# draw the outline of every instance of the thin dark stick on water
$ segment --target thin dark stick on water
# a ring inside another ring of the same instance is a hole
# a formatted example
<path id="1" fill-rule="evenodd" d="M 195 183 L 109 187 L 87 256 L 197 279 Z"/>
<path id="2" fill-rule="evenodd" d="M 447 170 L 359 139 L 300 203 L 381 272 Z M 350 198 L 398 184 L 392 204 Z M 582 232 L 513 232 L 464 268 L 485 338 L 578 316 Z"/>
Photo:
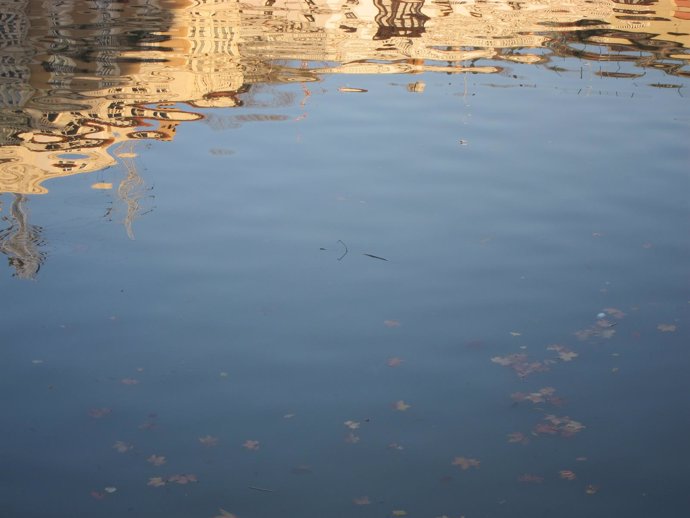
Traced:
<path id="1" fill-rule="evenodd" d="M 250 489 L 262 492 L 274 492 L 274 490 L 270 489 L 253 486 L 249 486 Z"/>
<path id="2" fill-rule="evenodd" d="M 349 251 L 347 246 L 342 240 L 338 240 L 338 242 L 342 244 L 344 246 L 345 250 L 345 251 L 337 260 L 339 261 L 345 257 L 348 253 Z"/>
<path id="3" fill-rule="evenodd" d="M 376 259 L 385 261 L 389 261 L 387 259 L 382 257 L 367 253 L 363 253 L 364 256 L 367 256 Z"/>

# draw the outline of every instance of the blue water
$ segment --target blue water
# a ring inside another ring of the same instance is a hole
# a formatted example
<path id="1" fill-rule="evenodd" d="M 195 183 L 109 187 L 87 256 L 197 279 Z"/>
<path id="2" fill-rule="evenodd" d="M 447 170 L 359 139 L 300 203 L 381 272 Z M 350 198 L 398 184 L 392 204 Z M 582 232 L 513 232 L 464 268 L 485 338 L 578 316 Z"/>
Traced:
<path id="1" fill-rule="evenodd" d="M 644 80 L 555 73 L 542 66 L 511 64 L 511 74 L 323 75 L 318 83 L 259 85 L 240 97 L 243 107 L 196 109 L 205 119 L 179 125 L 173 142 L 137 142 L 133 160 L 143 182 L 137 214 L 128 237 L 117 186 L 127 173 L 122 165 L 44 182 L 49 194 L 25 197 L 21 204 L 31 224 L 41 226 L 42 267 L 32 279 L 21 279 L 11 265 L 4 268 L 0 389 L 4 395 L 0 448 L 0 517 L 213 517 L 225 510 L 240 517 L 386 517 L 403 510 L 409 517 L 684 517 L 689 515 L 687 439 L 690 430 L 688 328 L 690 254 L 687 79 L 649 68 Z M 547 415 L 565 416 L 585 426 L 571 437 L 534 431 Z M 492 360 L 524 353 L 547 369 L 524 377 Z M 552 386 L 560 404 L 516 402 L 510 394 L 534 392 Z M 561 344 L 579 355 L 567 362 L 546 346 Z M 6 228 L 15 194 L 0 195 Z M 578 72 L 584 61 L 564 57 L 561 65 Z M 479 461 L 479 467 L 452 465 L 458 456 Z M 426 83 L 423 93 L 405 89 L 411 81 Z M 514 432 L 523 432 L 528 444 L 508 442 Z M 93 190 L 94 182 L 112 183 L 116 189 Z M 165 455 L 165 465 L 152 465 L 150 455 Z M 196 480 L 180 485 L 178 474 L 193 474 Z M 650 87 L 671 81 L 681 88 Z M 525 473 L 541 481 L 519 482 Z M 345 86 L 367 92 L 339 92 Z"/>

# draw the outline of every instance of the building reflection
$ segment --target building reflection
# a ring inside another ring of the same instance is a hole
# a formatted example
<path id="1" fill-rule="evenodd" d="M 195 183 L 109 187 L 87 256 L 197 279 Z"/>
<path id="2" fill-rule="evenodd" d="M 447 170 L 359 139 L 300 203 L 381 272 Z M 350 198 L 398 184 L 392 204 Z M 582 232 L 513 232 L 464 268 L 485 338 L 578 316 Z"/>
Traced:
<path id="1" fill-rule="evenodd" d="M 26 206 L 28 199 L 24 194 L 14 194 L 10 209 L 10 216 L 1 219 L 9 225 L 0 231 L 0 252 L 8 258 L 9 264 L 14 270 L 14 276 L 24 279 L 33 279 L 46 259 L 46 253 L 40 249 L 44 244 L 42 237 L 42 228 L 29 223 L 29 214 Z"/>
<path id="2" fill-rule="evenodd" d="M 671 75 L 688 75 L 690 36 L 680 25 L 690 18 L 686 0 L 531 0 L 527 1 L 447 0 L 115 0 L 96 0 L 86 3 L 79 0 L 0 0 L 0 192 L 16 193 L 11 227 L 3 235 L 26 235 L 23 256 L 15 239 L 3 237 L 3 253 L 23 263 L 21 277 L 37 272 L 41 255 L 29 248 L 31 228 L 23 215 L 24 195 L 47 193 L 47 180 L 119 165 L 127 172 L 117 191 L 126 208 L 125 226 L 130 237 L 144 186 L 132 161 L 133 154 L 114 151 L 141 140 L 173 141 L 178 124 L 202 119 L 201 110 L 252 103 L 252 92 L 258 85 L 316 81 L 322 74 L 391 74 L 428 72 L 494 74 L 515 63 L 545 63 L 555 57 L 571 56 L 590 61 L 629 63 L 642 74 L 644 67 L 656 67 Z M 611 77 L 635 77 L 636 71 L 602 73 Z"/>

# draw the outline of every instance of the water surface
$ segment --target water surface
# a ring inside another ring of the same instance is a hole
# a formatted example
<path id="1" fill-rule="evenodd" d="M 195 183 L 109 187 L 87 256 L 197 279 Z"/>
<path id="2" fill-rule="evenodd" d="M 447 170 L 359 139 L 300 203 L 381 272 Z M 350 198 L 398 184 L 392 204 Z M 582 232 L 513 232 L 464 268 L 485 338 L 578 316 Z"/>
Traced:
<path id="1" fill-rule="evenodd" d="M 5 255 L 2 368 L 3 411 L 0 515 L 15 518 L 40 516 L 157 517 L 515 517 L 685 517 L 690 511 L 687 487 L 689 274 L 688 75 L 690 11 L 681 1 L 595 2 L 170 2 L 2 2 L 0 100 L 0 251 Z"/>

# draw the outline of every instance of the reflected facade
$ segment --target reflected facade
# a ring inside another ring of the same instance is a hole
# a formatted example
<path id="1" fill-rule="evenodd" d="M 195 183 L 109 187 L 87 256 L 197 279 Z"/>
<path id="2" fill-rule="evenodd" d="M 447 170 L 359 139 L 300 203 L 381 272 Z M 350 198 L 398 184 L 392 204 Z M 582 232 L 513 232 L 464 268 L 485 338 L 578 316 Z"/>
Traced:
<path id="1" fill-rule="evenodd" d="M 247 2 L 167 0 L 147 1 L 77 1 L 3 0 L 0 39 L 0 193 L 45 194 L 47 179 L 95 171 L 123 162 L 113 151 L 123 143 L 151 139 L 172 141 L 178 124 L 203 118 L 200 109 L 235 106 L 252 99 L 246 94 L 257 84 L 316 81 L 323 74 L 379 74 L 428 72 L 497 74 L 513 63 L 546 64 L 556 56 L 572 56 L 588 61 L 632 63 L 633 69 L 596 72 L 611 77 L 632 78 L 642 75 L 645 67 L 661 68 L 670 75 L 688 76 L 690 36 L 680 27 L 690 16 L 690 9 L 678 0 L 631 0 L 495 2 L 491 1 L 360 0 L 330 1 L 256 0 Z"/>

